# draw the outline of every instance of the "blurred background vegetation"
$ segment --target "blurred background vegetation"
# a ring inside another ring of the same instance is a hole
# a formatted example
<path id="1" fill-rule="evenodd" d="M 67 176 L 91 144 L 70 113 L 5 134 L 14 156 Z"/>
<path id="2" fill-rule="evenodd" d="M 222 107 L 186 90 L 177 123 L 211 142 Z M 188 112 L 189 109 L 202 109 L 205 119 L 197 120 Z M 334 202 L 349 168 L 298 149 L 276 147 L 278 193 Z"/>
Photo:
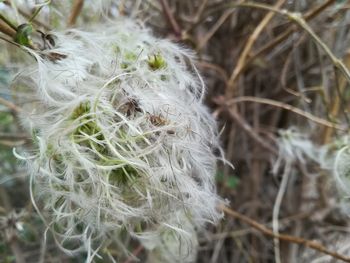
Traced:
<path id="1" fill-rule="evenodd" d="M 87 28 L 95 23 L 117 16 L 132 16 L 145 22 L 159 36 L 170 39 L 194 50 L 198 58 L 196 63 L 207 84 L 206 102 L 220 124 L 222 145 L 226 153 L 226 157 L 235 167 L 234 171 L 228 166 L 220 165 L 216 177 L 219 194 L 228 200 L 234 210 L 269 228 L 273 228 L 273 214 L 278 212 L 279 232 L 320 242 L 328 249 L 350 257 L 350 243 L 348 209 L 337 189 L 331 169 L 322 160 L 310 158 L 310 143 L 316 147 L 333 144 L 336 151 L 338 141 L 344 141 L 349 127 L 349 82 L 339 63 L 347 67 L 350 63 L 350 3 L 345 0 L 287 0 L 255 1 L 265 6 L 244 5 L 249 1 L 211 0 L 134 0 L 104 1 L 106 16 L 101 16 L 99 11 L 100 1 L 52 1 L 32 20 L 35 28 L 46 32 L 71 26 Z M 25 166 L 13 156 L 13 147 L 30 149 L 31 137 L 22 129 L 17 110 L 25 100 L 24 95 L 11 89 L 11 82 L 23 57 L 11 43 L 0 41 L 0 262 L 83 262 L 83 257 L 70 258 L 57 249 L 51 235 L 47 232 L 47 240 L 43 239 L 45 228 L 30 201 L 28 176 Z M 273 239 L 245 222 L 227 215 L 219 226 L 209 226 L 206 232 L 200 235 L 200 245 L 197 262 L 278 262 Z M 306 246 L 279 240 L 280 262 L 342 262 Z M 0 13 L 17 25 L 28 22 L 28 18 L 35 12 L 37 1 L 0 1 Z M 147 257 L 146 252 L 131 240 L 129 249 L 145 263 Z M 101 262 L 111 262 L 107 254 L 118 255 L 112 245 L 101 252 Z M 292 156 L 285 155 L 286 144 L 281 137 L 287 138 Z M 18 13 L 10 11 L 9 5 L 16 3 Z M 279 195 L 281 203 L 276 209 L 276 199 Z M 119 262 L 134 262 L 129 257 Z M 0 33 L 1 37 L 9 39 L 5 34 Z M 278 160 L 282 161 L 284 165 L 278 165 Z M 301 158 L 292 158 L 298 154 Z M 286 133 L 279 130 L 292 131 Z"/>

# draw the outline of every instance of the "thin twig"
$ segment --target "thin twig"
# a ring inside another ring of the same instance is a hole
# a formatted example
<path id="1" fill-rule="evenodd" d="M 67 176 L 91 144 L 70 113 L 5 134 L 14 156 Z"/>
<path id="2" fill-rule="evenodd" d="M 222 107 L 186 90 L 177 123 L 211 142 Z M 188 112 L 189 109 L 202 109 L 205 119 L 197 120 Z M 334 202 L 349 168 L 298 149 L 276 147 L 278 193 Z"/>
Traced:
<path id="1" fill-rule="evenodd" d="M 0 139 L 0 145 L 2 145 L 8 147 L 12 147 L 10 148 L 17 147 L 22 145 L 27 141 L 23 140 L 18 141 L 8 140 L 4 140 Z"/>
<path id="2" fill-rule="evenodd" d="M 205 68 L 210 69 L 216 72 L 227 86 L 228 78 L 226 71 L 223 68 L 218 65 L 202 60 L 203 61 L 197 61 L 196 64 L 199 68 Z"/>
<path id="3" fill-rule="evenodd" d="M 51 28 L 49 26 L 35 18 L 34 19 L 33 17 L 32 22 L 35 24 L 45 29 L 46 30 L 51 30 Z M 24 17 L 28 19 L 31 19 L 33 16 L 22 9 L 18 7 L 17 8 L 18 12 Z M 9 6 L 11 6 L 11 3 L 9 1 L 5 1 L 4 3 Z"/>
<path id="4" fill-rule="evenodd" d="M 51 2 L 51 0 L 46 0 L 44 3 L 40 4 L 40 5 L 34 12 L 30 17 L 28 21 L 28 23 L 32 23 L 35 19 L 37 16 L 41 11 L 43 7 L 49 5 Z"/>
<path id="5" fill-rule="evenodd" d="M 337 74 L 336 77 L 336 83 L 340 83 L 337 86 L 337 95 L 332 102 L 331 107 L 330 114 L 330 118 L 337 118 L 339 114 L 342 104 L 345 104 L 343 100 L 344 100 L 343 94 L 347 85 L 346 79 L 342 76 L 338 78 L 337 79 Z M 324 132 L 323 137 L 323 143 L 327 144 L 328 143 L 329 143 L 331 139 L 334 132 L 334 129 L 331 127 L 327 127 Z M 350 66 L 350 51 L 349 49 L 345 55 L 344 62 L 347 66 Z"/>
<path id="6" fill-rule="evenodd" d="M 1 32 L 12 38 L 16 35 L 16 31 L 11 27 L 7 25 L 4 21 L 0 20 L 0 32 Z"/>
<path id="7" fill-rule="evenodd" d="M 193 20 L 195 23 L 199 21 L 202 14 L 204 10 L 208 3 L 208 0 L 203 0 L 201 4 L 198 9 L 197 13 L 195 15 Z"/>
<path id="8" fill-rule="evenodd" d="M 277 238 L 280 240 L 292 243 L 303 245 L 310 248 L 331 256 L 334 258 L 341 260 L 345 262 L 350 262 L 350 258 L 346 256 L 337 253 L 328 249 L 324 246 L 318 242 L 313 241 L 298 237 L 290 235 L 285 234 L 281 234 L 275 235 L 272 230 L 250 218 L 222 204 L 217 207 L 228 215 L 240 220 L 254 228 L 264 234 L 273 238 Z"/>
<path id="9" fill-rule="evenodd" d="M 315 41 L 315 43 L 319 45 L 327 55 L 334 65 L 345 77 L 350 84 L 350 72 L 341 60 L 335 56 L 328 46 L 324 43 L 307 23 L 300 13 L 296 13 L 290 12 L 286 10 L 281 10 L 277 8 L 267 5 L 258 3 L 250 2 L 251 3 L 232 4 L 231 7 L 242 7 L 255 8 L 274 12 L 281 15 L 285 16 L 295 23 L 307 32 L 311 38 Z M 230 86 L 229 89 L 233 89 Z"/>
<path id="10" fill-rule="evenodd" d="M 0 139 L 20 140 L 23 139 L 29 139 L 28 135 L 24 133 L 14 134 L 16 133 L 6 133 L 0 132 Z"/>
<path id="11" fill-rule="evenodd" d="M 250 125 L 238 114 L 236 110 L 232 109 L 225 101 L 225 99 L 221 96 L 222 97 L 217 97 L 212 100 L 216 103 L 216 104 L 221 106 L 240 127 L 247 132 L 247 133 L 252 139 L 258 143 L 265 149 L 266 149 L 276 155 L 278 154 L 278 151 L 273 146 L 268 143 L 258 135 Z"/>
<path id="12" fill-rule="evenodd" d="M 68 19 L 67 25 L 70 27 L 74 26 L 76 23 L 76 21 L 82 10 L 84 4 L 84 0 L 75 0 L 72 8 L 71 13 Z"/>
<path id="13" fill-rule="evenodd" d="M 277 45 L 289 37 L 296 29 L 295 27 L 291 26 L 278 36 L 275 38 L 270 42 L 265 45 L 252 55 L 252 58 L 258 57 L 267 51 L 270 50 Z M 329 0 L 324 3 L 318 6 L 314 9 L 306 13 L 304 17 L 305 21 L 308 21 L 314 18 L 320 14 L 327 8 L 331 5 L 337 1 L 335 0 Z"/>
<path id="14" fill-rule="evenodd" d="M 174 17 L 172 12 L 167 1 L 168 0 L 159 0 L 161 4 L 163 11 L 164 14 L 172 28 L 174 32 L 177 37 L 181 37 L 182 31 L 179 25 Z"/>
<path id="15" fill-rule="evenodd" d="M 130 257 L 123 262 L 125 263 L 130 263 L 134 261 L 134 257 L 136 257 L 143 251 L 144 247 L 141 245 L 140 245 L 133 251 L 132 252 L 133 257 Z"/>
<path id="16" fill-rule="evenodd" d="M 23 255 L 23 252 L 19 244 L 15 240 L 11 240 L 10 242 L 10 246 L 16 260 L 16 263 L 24 263 L 26 262 Z"/>
<path id="17" fill-rule="evenodd" d="M 318 124 L 344 131 L 348 130 L 347 129 L 347 128 L 337 124 L 331 122 L 311 114 L 293 106 L 277 101 L 269 99 L 247 96 L 240 96 L 242 97 L 235 98 L 227 101 L 226 104 L 230 105 L 241 102 L 254 102 L 258 103 L 265 104 L 281 108 L 287 110 L 304 117 Z"/>
<path id="18" fill-rule="evenodd" d="M 199 50 L 201 50 L 207 43 L 212 37 L 215 33 L 221 26 L 232 14 L 235 10 L 233 9 L 229 10 L 226 10 L 223 14 L 218 20 L 212 27 L 208 32 L 200 41 L 197 48 Z"/>
<path id="19" fill-rule="evenodd" d="M 283 89 L 287 92 L 303 100 L 304 102 L 309 103 L 311 102 L 311 99 L 310 99 L 305 95 L 302 93 L 295 90 L 291 89 L 287 87 L 287 73 L 289 72 L 289 68 L 292 60 L 293 51 L 290 51 L 285 61 L 285 62 L 281 72 L 280 81 L 281 84 Z M 300 45 L 304 40 L 305 36 L 305 34 L 304 34 L 296 41 L 295 45 L 296 47 Z"/>
<path id="20" fill-rule="evenodd" d="M 292 33 L 296 31 L 297 28 L 295 26 L 291 26 L 278 36 L 255 52 L 249 60 L 247 64 L 250 64 L 255 58 L 260 56 L 266 52 L 270 50 L 282 42 L 289 37 Z M 320 14 L 327 8 L 335 2 L 337 1 L 335 0 L 329 0 L 324 3 L 318 6 L 314 9 L 306 13 L 304 17 L 305 21 L 308 21 L 314 18 Z"/>
<path id="21" fill-rule="evenodd" d="M 279 213 L 284 194 L 286 190 L 288 183 L 289 176 L 291 171 L 292 164 L 291 160 L 286 160 L 286 164 L 285 165 L 281 183 L 277 194 L 273 209 L 273 221 L 272 219 L 273 231 L 274 235 L 277 236 L 279 235 Z M 281 263 L 280 246 L 279 240 L 278 238 L 274 238 L 274 242 L 275 260 L 276 263 Z"/>
<path id="22" fill-rule="evenodd" d="M 260 56 L 272 49 L 279 44 L 289 37 L 291 34 L 297 30 L 297 26 L 296 28 L 294 24 L 289 27 L 282 33 L 266 44 L 261 48 L 250 56 L 247 60 L 244 66 L 240 71 L 241 74 L 247 67 L 249 65 L 255 60 L 255 58 Z M 329 0 L 317 6 L 313 9 L 307 12 L 303 17 L 304 20 L 307 21 L 311 20 L 320 14 L 327 8 L 336 2 L 336 0 Z M 241 0 L 241 2 L 233 4 L 234 3 L 229 3 L 216 7 L 213 8 L 207 12 L 203 18 L 204 19 L 213 13 L 221 11 L 231 7 L 239 5 L 243 2 Z"/>
<path id="23" fill-rule="evenodd" d="M 232 73 L 229 80 L 228 85 L 230 87 L 232 87 L 241 73 L 242 71 L 245 67 L 246 61 L 251 50 L 255 42 L 264 29 L 268 24 L 271 20 L 275 14 L 275 12 L 270 11 L 270 12 L 266 14 L 266 15 L 255 29 L 254 31 L 249 38 L 238 60 L 237 64 Z M 280 7 L 284 4 L 285 0 L 280 0 L 274 5 L 275 9 Z M 232 92 L 232 89 L 227 89 L 227 90 Z"/>
<path id="24" fill-rule="evenodd" d="M 2 20 L 4 22 L 10 27 L 14 30 L 17 31 L 17 28 L 13 23 L 0 13 L 0 20 Z"/>
<path id="25" fill-rule="evenodd" d="M 20 112 L 21 110 L 21 108 L 20 108 L 13 103 L 0 97 L 0 104 L 4 105 L 5 106 L 11 110 L 15 111 L 16 112 Z"/>

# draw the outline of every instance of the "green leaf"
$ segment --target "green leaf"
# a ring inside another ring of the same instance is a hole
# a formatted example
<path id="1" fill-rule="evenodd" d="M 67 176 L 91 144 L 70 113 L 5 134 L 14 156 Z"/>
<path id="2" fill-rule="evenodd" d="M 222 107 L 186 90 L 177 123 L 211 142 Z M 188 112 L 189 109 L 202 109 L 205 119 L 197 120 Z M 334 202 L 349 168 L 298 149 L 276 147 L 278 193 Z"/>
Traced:
<path id="1" fill-rule="evenodd" d="M 238 177 L 233 175 L 231 176 L 227 179 L 227 186 L 232 189 L 235 189 L 238 185 L 240 181 Z"/>
<path id="2" fill-rule="evenodd" d="M 15 36 L 14 39 L 15 42 L 21 45 L 28 46 L 31 44 L 30 36 L 33 32 L 34 30 L 32 25 L 30 24 L 24 23 L 17 27 L 17 31 Z"/>
<path id="3" fill-rule="evenodd" d="M 7 252 L 7 247 L 5 243 L 1 242 L 0 245 L 0 253 L 3 254 Z"/>

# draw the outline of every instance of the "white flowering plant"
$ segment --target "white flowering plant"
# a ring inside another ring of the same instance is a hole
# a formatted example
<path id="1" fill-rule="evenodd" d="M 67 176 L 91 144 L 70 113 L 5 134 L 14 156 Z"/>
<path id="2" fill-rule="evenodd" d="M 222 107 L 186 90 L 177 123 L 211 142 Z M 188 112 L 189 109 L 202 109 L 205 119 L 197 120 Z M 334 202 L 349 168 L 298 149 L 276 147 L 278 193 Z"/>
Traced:
<path id="1" fill-rule="evenodd" d="M 347 45 L 350 35 L 346 28 L 348 11 L 345 1 L 270 1 L 264 4 L 260 1 L 192 0 L 72 0 L 68 1 L 40 0 L 0 0 L 0 170 L 0 261 L 21 263 L 72 262 L 123 262 L 173 263 L 182 262 L 237 262 L 255 261 L 328 262 L 331 258 L 349 262 L 346 228 L 349 224 L 349 141 L 348 90 L 350 57 Z M 230 200 L 230 208 L 224 200 L 221 196 Z M 223 211 L 229 218 L 223 222 Z M 230 162 L 237 168 L 232 172 Z"/>
<path id="2" fill-rule="evenodd" d="M 115 21 L 94 26 L 89 32 L 76 29 L 53 32 L 40 43 L 41 48 L 22 47 L 36 60 L 20 70 L 13 84 L 14 88 L 19 87 L 32 96 L 34 102 L 26 105 L 21 114 L 24 126 L 31 132 L 35 148 L 27 153 L 15 153 L 18 158 L 25 160 L 31 175 L 31 196 L 34 205 L 62 250 L 72 255 L 87 251 L 86 261 L 90 262 L 110 240 L 115 240 L 123 250 L 127 251 L 121 238 L 126 235 L 138 240 L 149 250 L 154 250 L 159 262 L 193 262 L 197 246 L 196 232 L 207 223 L 216 223 L 223 215 L 216 207 L 221 200 L 216 194 L 214 180 L 217 159 L 222 157 L 215 120 L 204 105 L 205 85 L 193 62 L 193 55 L 187 50 L 166 40 L 156 38 L 139 22 L 124 18 Z"/>

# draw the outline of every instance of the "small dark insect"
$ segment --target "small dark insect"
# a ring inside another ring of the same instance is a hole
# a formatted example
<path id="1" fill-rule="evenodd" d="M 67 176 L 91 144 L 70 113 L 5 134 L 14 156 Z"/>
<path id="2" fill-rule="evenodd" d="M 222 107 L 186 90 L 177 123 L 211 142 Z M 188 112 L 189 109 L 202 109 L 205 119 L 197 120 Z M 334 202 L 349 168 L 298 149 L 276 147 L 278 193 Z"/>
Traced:
<path id="1" fill-rule="evenodd" d="M 142 111 L 136 99 L 130 98 L 121 108 L 122 111 L 125 112 L 126 116 L 130 116 L 136 112 L 142 112 Z"/>

